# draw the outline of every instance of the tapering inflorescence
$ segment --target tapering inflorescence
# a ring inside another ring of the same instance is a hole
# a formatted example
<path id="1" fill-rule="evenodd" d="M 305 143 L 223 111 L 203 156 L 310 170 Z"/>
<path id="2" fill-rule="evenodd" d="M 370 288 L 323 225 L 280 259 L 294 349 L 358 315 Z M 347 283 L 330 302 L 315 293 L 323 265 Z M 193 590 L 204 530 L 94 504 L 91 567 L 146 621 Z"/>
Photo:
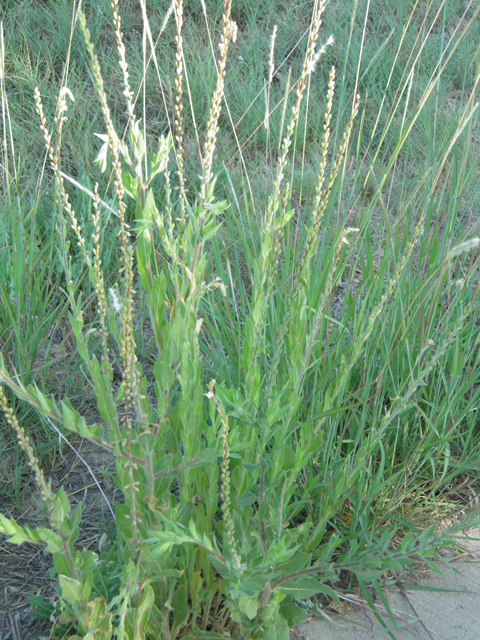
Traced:
<path id="1" fill-rule="evenodd" d="M 286 136 L 283 139 L 280 156 L 277 167 L 276 179 L 274 185 L 273 192 L 269 199 L 266 217 L 266 231 L 269 232 L 274 222 L 275 215 L 278 209 L 280 201 L 281 184 L 282 184 L 289 151 L 292 142 L 293 134 L 297 125 L 300 113 L 300 109 L 308 77 L 313 71 L 315 67 L 314 60 L 316 56 L 315 51 L 320 27 L 322 23 L 321 18 L 325 9 L 326 4 L 326 0 L 321 0 L 318 7 L 311 26 L 303 68 L 297 87 L 295 101 L 292 109 L 291 118 L 287 128 Z"/>
<path id="2" fill-rule="evenodd" d="M 57 139 L 55 148 L 52 141 L 52 136 L 49 131 L 46 122 L 39 88 L 35 86 L 34 95 L 37 112 L 39 116 L 41 129 L 44 135 L 45 145 L 56 180 L 57 194 L 60 205 L 66 212 L 69 218 L 72 229 L 76 237 L 78 245 L 81 249 L 88 266 L 91 267 L 91 260 L 85 245 L 85 240 L 75 212 L 70 202 L 68 194 L 65 188 L 64 180 L 60 172 L 61 132 L 62 126 L 66 119 L 64 115 L 67 108 L 66 95 L 73 101 L 73 96 L 66 86 L 61 89 L 57 103 L 57 112 L 55 121 L 57 132 Z"/>
<path id="3" fill-rule="evenodd" d="M 346 127 L 338 152 L 326 185 L 325 184 L 325 175 L 328 153 L 330 134 L 330 126 L 334 92 L 335 69 L 332 67 L 330 74 L 327 95 L 327 105 L 326 109 L 320 166 L 317 182 L 315 200 L 310 223 L 307 233 L 307 238 L 291 285 L 287 291 L 286 311 L 275 341 L 273 358 L 268 370 L 266 391 L 268 399 L 272 396 L 277 368 L 279 364 L 283 346 L 295 309 L 295 305 L 301 290 L 301 283 L 306 277 L 306 271 L 315 251 L 320 226 L 328 204 L 331 192 L 347 150 L 354 122 L 358 112 L 361 97 L 356 96 L 351 115 Z M 329 277 L 325 286 L 320 303 L 321 314 L 324 313 L 325 305 L 331 294 L 339 256 L 338 250 L 335 263 L 329 273 Z M 280 251 L 278 243 L 282 235 L 279 231 L 277 239 L 277 246 L 272 265 L 269 282 L 270 288 Z M 284 201 L 281 221 L 285 214 L 286 205 Z M 306 60 L 304 70 L 312 67 Z M 344 233 L 343 238 L 352 230 L 348 229 Z M 314 57 L 316 63 L 318 59 L 316 53 Z"/>
<path id="4" fill-rule="evenodd" d="M 313 254 L 318 238 L 319 229 L 328 204 L 331 192 L 347 150 L 353 126 L 354 121 L 358 113 L 360 102 L 360 96 L 357 94 L 350 118 L 347 124 L 339 150 L 326 186 L 324 186 L 324 181 L 326 158 L 327 153 L 332 102 L 334 87 L 333 81 L 334 77 L 333 69 L 330 78 L 327 111 L 326 113 L 324 143 L 322 146 L 322 154 L 321 167 L 316 192 L 315 202 L 313 211 L 311 224 L 308 233 L 307 240 L 298 270 L 298 275 L 304 275 L 304 272 Z"/>
<path id="5" fill-rule="evenodd" d="M 265 101 L 265 112 L 264 125 L 267 132 L 267 154 L 268 152 L 268 139 L 269 127 L 270 105 L 270 92 L 275 69 L 274 57 L 275 45 L 277 30 L 277 25 L 275 25 L 272 34 L 271 40 L 269 60 L 268 71 L 268 81 L 264 89 Z"/>
<path id="6" fill-rule="evenodd" d="M 319 172 L 317 182 L 314 205 L 312 215 L 311 227 L 309 231 L 305 254 L 305 262 L 308 258 L 309 254 L 309 250 L 317 237 L 318 228 L 325 211 L 325 206 L 322 206 L 325 201 L 324 181 L 329 148 L 330 134 L 330 128 L 333 100 L 335 89 L 335 67 L 332 67 L 330 73 L 327 94 L 327 107 L 325 112 L 324 133 L 322 141 L 321 158 Z"/>
<path id="7" fill-rule="evenodd" d="M 215 380 L 212 380 L 209 385 L 209 390 L 206 396 L 214 401 L 222 424 L 222 432 L 221 434 L 223 446 L 223 455 L 221 471 L 221 492 L 223 519 L 225 527 L 226 535 L 230 548 L 235 566 L 237 570 L 241 570 L 241 559 L 237 550 L 235 535 L 234 523 L 231 511 L 230 488 L 230 455 L 228 441 L 229 426 L 228 419 L 224 411 L 214 393 Z"/>
<path id="8" fill-rule="evenodd" d="M 117 42 L 117 48 L 119 56 L 119 64 L 123 74 L 124 89 L 123 94 L 126 98 L 128 111 L 129 116 L 133 123 L 136 119 L 134 111 L 133 98 L 133 92 L 130 86 L 129 79 L 128 64 L 126 58 L 126 54 L 121 25 L 121 17 L 118 11 L 118 0 L 112 0 L 111 6 L 112 6 L 115 31 Z"/>
<path id="9" fill-rule="evenodd" d="M 268 292 L 272 291 L 274 278 L 277 271 L 282 251 L 282 243 L 284 236 L 284 232 L 288 215 L 289 215 L 291 194 L 291 186 L 288 182 L 285 187 L 285 190 L 282 201 L 282 212 L 278 226 L 273 256 L 271 262 L 269 277 L 267 287 Z"/>
<path id="10" fill-rule="evenodd" d="M 318 61 L 328 45 L 332 43 L 331 37 L 317 52 L 316 50 L 320 27 L 322 23 L 322 16 L 326 6 L 326 0 L 320 0 L 311 25 L 305 58 L 300 78 L 298 82 L 290 119 L 286 133 L 283 139 L 277 164 L 276 176 L 272 193 L 269 197 L 264 221 L 263 244 L 254 295 L 255 325 L 252 332 L 254 337 L 252 348 L 251 363 L 254 367 L 247 376 L 247 388 L 251 388 L 257 358 L 263 338 L 267 301 L 271 293 L 274 270 L 280 258 L 281 250 L 282 229 L 288 220 L 287 209 L 287 203 L 290 197 L 290 187 L 282 188 L 287 161 L 294 134 L 299 120 L 302 101 L 309 78 L 314 71 Z M 267 384 L 267 392 L 268 398 L 272 391 L 274 367 L 270 367 L 269 380 Z M 281 345 L 276 343 L 274 359 L 278 358 Z M 288 326 L 287 320 L 282 324 L 283 330 L 283 339 Z M 282 215 L 277 220 L 277 212 L 282 203 Z M 289 310 L 293 311 L 292 305 Z"/>
<path id="11" fill-rule="evenodd" d="M 80 10 L 78 16 L 92 64 L 94 81 L 100 101 L 108 135 L 108 144 L 112 155 L 117 201 L 117 210 L 120 221 L 120 236 L 123 264 L 123 298 L 121 308 L 122 327 L 123 331 L 122 342 L 123 374 L 126 435 L 124 445 L 129 454 L 127 458 L 128 473 L 132 490 L 132 525 L 135 538 L 136 532 L 135 485 L 133 474 L 134 464 L 131 459 L 131 442 L 130 433 L 132 426 L 132 409 L 140 396 L 137 391 L 138 387 L 138 375 L 136 367 L 135 342 L 133 335 L 133 248 L 130 243 L 129 227 L 125 219 L 126 206 L 124 200 L 124 192 L 120 154 L 120 142 L 114 128 L 109 110 L 99 63 L 94 51 L 84 14 Z M 99 200 L 96 187 L 94 199 L 94 238 L 93 261 L 86 247 L 84 235 L 68 196 L 60 170 L 61 136 L 67 107 L 66 97 L 74 98 L 68 88 L 63 87 L 59 95 L 56 117 L 56 142 L 54 147 L 51 135 L 47 127 L 39 89 L 35 88 L 35 100 L 47 151 L 55 177 L 60 204 L 67 214 L 72 228 L 90 271 L 94 276 L 101 326 L 104 372 L 110 372 L 111 368 L 108 356 L 106 317 L 107 312 L 105 287 L 101 270 Z M 116 0 L 113 4 L 115 25 L 121 67 L 124 74 L 125 89 L 124 93 L 129 107 L 129 115 L 134 123 L 132 95 L 128 82 L 128 72 Z M 76 319 L 82 321 L 81 307 L 76 306 Z"/>
<path id="12" fill-rule="evenodd" d="M 175 115 L 175 134 L 176 146 L 177 172 L 179 183 L 179 190 L 181 210 L 181 219 L 182 229 L 184 228 L 186 220 L 186 197 L 185 182 L 184 159 L 184 130 L 183 107 L 183 69 L 184 59 L 182 30 L 183 24 L 183 0 L 177 0 L 174 6 L 175 18 L 177 30 L 176 74 L 176 78 L 175 82 L 176 88 Z"/>
<path id="13" fill-rule="evenodd" d="M 100 223 L 98 184 L 96 182 L 94 190 L 94 199 L 93 203 L 94 207 L 93 220 L 94 228 L 93 239 L 94 243 L 93 252 L 94 256 L 93 265 L 95 277 L 95 287 L 97 298 L 97 303 L 100 322 L 100 331 L 102 339 L 103 358 L 102 363 L 103 370 L 108 373 L 110 379 L 112 371 L 112 365 L 109 358 L 108 336 L 107 321 L 106 322 L 107 312 L 106 293 L 105 288 L 104 277 L 102 268 L 100 234 L 101 230 Z"/>
<path id="14" fill-rule="evenodd" d="M 8 422 L 15 432 L 21 448 L 26 454 L 28 458 L 28 465 L 33 469 L 35 476 L 35 480 L 40 490 L 42 498 L 49 508 L 53 508 L 55 501 L 55 496 L 51 490 L 50 481 L 47 484 L 43 471 L 39 466 L 39 462 L 35 455 L 28 436 L 25 432 L 24 428 L 19 423 L 14 411 L 10 406 L 6 397 L 3 385 L 0 385 L 0 404 Z"/>
<path id="15" fill-rule="evenodd" d="M 216 63 L 217 69 L 217 80 L 210 109 L 203 152 L 201 159 L 202 165 L 202 173 L 198 203 L 198 212 L 195 226 L 196 232 L 196 242 L 193 256 L 187 270 L 187 279 L 190 284 L 190 294 L 194 294 L 198 284 L 195 280 L 197 265 L 202 255 L 205 239 L 204 234 L 214 216 L 210 205 L 213 198 L 214 175 L 212 169 L 213 160 L 219 128 L 219 120 L 224 90 L 226 61 L 229 47 L 231 42 L 236 40 L 237 26 L 230 18 L 232 0 L 225 0 L 224 5 L 223 23 L 222 32 L 219 44 L 220 56 Z"/>
<path id="16" fill-rule="evenodd" d="M 225 75 L 225 69 L 228 51 L 230 43 L 236 40 L 237 30 L 236 24 L 230 19 L 231 11 L 231 0 L 225 0 L 224 6 L 223 25 L 222 33 L 219 45 L 220 56 L 217 62 L 217 83 L 212 98 L 212 103 L 209 116 L 206 135 L 206 140 L 202 159 L 203 173 L 200 191 L 200 199 L 202 204 L 206 202 L 207 193 L 213 178 L 212 167 L 213 159 L 219 127 L 218 123 L 221 110 L 221 104 L 223 96 Z M 200 219 L 200 228 L 203 222 Z"/>

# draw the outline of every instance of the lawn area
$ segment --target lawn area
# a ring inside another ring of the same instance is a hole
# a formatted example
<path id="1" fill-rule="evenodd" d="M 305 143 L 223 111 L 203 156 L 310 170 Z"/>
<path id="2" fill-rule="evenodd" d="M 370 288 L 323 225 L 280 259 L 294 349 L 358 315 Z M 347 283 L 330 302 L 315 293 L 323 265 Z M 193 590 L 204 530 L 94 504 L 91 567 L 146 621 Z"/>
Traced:
<path id="1" fill-rule="evenodd" d="M 480 7 L 464 0 L 329 0 L 224 0 L 121 0 L 93 2 L 6 0 L 1 5 L 2 176 L 0 184 L 0 472 L 0 552 L 11 572 L 0 578 L 0 611 L 25 610 L 27 595 L 41 620 L 31 633 L 77 638 L 289 638 L 290 628 L 354 589 L 368 599 L 416 562 L 436 563 L 440 549 L 477 516 L 480 458 L 480 325 L 479 321 L 480 131 L 478 100 L 480 76 Z M 40 545 L 47 550 L 28 589 L 17 596 L 15 570 L 26 577 Z M 446 535 L 439 526 L 453 515 L 457 523 Z"/>

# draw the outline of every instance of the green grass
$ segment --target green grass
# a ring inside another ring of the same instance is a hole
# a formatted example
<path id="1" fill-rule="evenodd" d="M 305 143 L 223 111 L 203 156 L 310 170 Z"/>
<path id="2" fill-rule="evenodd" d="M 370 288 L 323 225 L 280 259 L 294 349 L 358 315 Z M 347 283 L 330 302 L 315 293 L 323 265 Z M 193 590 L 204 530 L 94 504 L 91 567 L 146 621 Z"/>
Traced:
<path id="1" fill-rule="evenodd" d="M 379 589 L 377 573 L 394 534 L 419 536 L 453 501 L 448 491 L 457 478 L 476 474 L 480 460 L 478 279 L 480 254 L 475 242 L 456 254 L 451 249 L 480 234 L 478 86 L 480 79 L 480 23 L 473 4 L 457 1 L 329 2 L 320 34 L 320 45 L 334 35 L 308 82 L 285 167 L 285 181 L 275 194 L 277 170 L 303 63 L 314 2 L 235 2 L 231 13 L 239 29 L 226 63 L 224 107 L 220 116 L 212 171 L 216 177 L 213 209 L 191 209 L 196 231 L 178 228 L 170 241 L 161 230 L 151 258 L 142 225 L 152 212 L 139 195 L 137 207 L 127 200 L 126 220 L 137 228 L 139 258 L 151 266 L 157 284 L 168 273 L 164 298 L 151 310 L 158 292 L 140 263 L 134 335 L 148 388 L 156 387 L 159 406 L 172 430 L 164 433 L 169 451 L 188 461 L 196 456 L 187 425 L 188 406 L 206 417 L 197 439 L 216 440 L 213 426 L 229 430 L 232 531 L 228 530 L 228 506 L 223 494 L 198 508 L 194 518 L 199 532 L 222 540 L 258 568 L 244 530 L 256 530 L 264 549 L 284 531 L 287 547 L 294 533 L 303 552 L 355 572 L 361 585 L 368 579 Z M 62 358 L 54 347 L 69 337 L 68 308 L 78 320 L 81 305 L 86 328 L 95 327 L 96 279 L 84 260 L 95 252 L 96 240 L 90 196 L 98 180 L 100 198 L 107 204 L 99 235 L 106 288 L 122 282 L 118 193 L 112 196 L 113 172 L 101 173 L 95 161 L 102 143 L 94 134 L 106 132 L 81 31 L 71 32 L 72 7 L 70 2 L 41 3 L 25 0 L 2 4 L 5 39 L 4 90 L 5 189 L 0 195 L 1 290 L 0 339 L 5 364 L 24 387 L 34 381 L 46 396 L 67 397 L 78 412 L 101 394 L 92 368 L 92 397 L 78 391 L 78 381 L 99 343 L 87 345 L 76 331 L 77 344 Z M 173 18 L 164 24 L 168 3 L 152 0 L 148 5 L 149 26 L 156 46 L 154 59 L 142 45 L 143 22 L 140 3 L 121 8 L 131 83 L 149 150 L 174 122 L 176 30 Z M 184 7 L 184 138 L 186 199 L 192 207 L 205 179 L 201 162 L 217 75 L 211 49 L 222 29 L 223 1 L 208 2 L 208 24 L 200 2 L 192 0 Z M 75 97 L 62 132 L 62 170 L 85 242 L 83 254 L 56 203 L 54 183 L 35 109 L 34 88 L 39 86 L 50 131 L 59 87 L 66 84 Z M 99 0 L 85 14 L 103 73 L 113 123 L 120 136 L 129 129 L 109 2 Z M 10 500 L 29 485 L 8 424 L 2 421 L 0 498 Z M 324 189 L 341 147 L 357 92 L 362 97 L 348 146 L 327 192 L 321 225 L 315 218 L 315 198 L 322 158 L 326 161 Z M 17 415 L 46 457 L 57 442 L 57 433 L 47 431 L 34 411 L 18 407 Z M 163 345 L 189 335 L 189 313 L 204 320 L 198 339 L 202 358 Z M 208 572 L 202 555 L 178 550 L 186 582 L 174 595 L 179 609 L 182 589 L 193 589 L 195 570 Z M 188 470 L 179 472 L 182 501 L 218 483 Z M 112 356 L 122 368 L 122 350 L 128 341 L 109 306 Z M 187 312 L 182 307 L 189 276 L 175 262 L 180 252 L 202 291 Z M 150 191 L 162 216 L 170 208 L 168 183 L 157 175 Z M 207 242 L 200 239 L 211 215 L 223 224 Z M 325 112 L 331 116 L 331 146 L 322 157 Z M 331 65 L 337 70 L 335 96 L 329 108 L 327 90 Z M 215 405 L 201 397 L 213 377 L 217 382 Z M 172 511 L 169 533 L 180 539 L 174 506 L 165 504 L 166 515 Z M 182 203 L 171 161 L 174 215 Z M 275 24 L 274 73 L 269 82 L 269 61 Z M 163 383 L 173 398 L 167 410 L 159 389 Z M 203 277 L 210 284 L 219 276 L 227 295 L 211 284 L 202 288 Z M 214 502 L 227 504 L 216 525 Z M 272 220 L 267 219 L 275 197 L 280 204 Z M 32 396 L 12 385 L 18 396 L 33 403 Z M 236 598 L 223 585 L 232 612 Z M 237 613 L 248 626 L 245 602 Z M 404 542 L 405 557 L 413 550 Z M 337 535 L 337 549 L 328 546 Z"/>

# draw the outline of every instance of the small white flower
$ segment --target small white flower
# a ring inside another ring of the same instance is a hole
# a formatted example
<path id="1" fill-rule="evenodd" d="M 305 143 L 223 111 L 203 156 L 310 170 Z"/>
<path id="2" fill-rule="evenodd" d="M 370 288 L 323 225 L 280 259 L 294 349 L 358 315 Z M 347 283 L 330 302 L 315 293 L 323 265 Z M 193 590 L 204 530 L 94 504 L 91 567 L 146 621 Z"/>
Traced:
<path id="1" fill-rule="evenodd" d="M 66 95 L 70 98 L 73 103 L 75 99 L 71 91 L 66 87 L 62 87 L 59 93 L 58 108 L 59 114 L 64 113 L 68 108 L 66 100 Z"/>
<path id="2" fill-rule="evenodd" d="M 313 74 L 314 71 L 319 58 L 320 58 L 322 51 L 321 49 L 320 51 L 315 54 L 312 59 L 309 60 L 307 67 L 307 75 Z"/>
<path id="3" fill-rule="evenodd" d="M 118 294 L 116 290 L 112 288 L 109 288 L 109 293 L 112 300 L 112 304 L 116 313 L 120 313 L 122 307 Z"/>
<path id="4" fill-rule="evenodd" d="M 230 20 L 229 29 L 230 29 L 232 41 L 235 43 L 237 39 L 238 29 L 236 22 Z"/>
<path id="5" fill-rule="evenodd" d="M 208 391 L 208 392 L 204 394 L 208 399 L 210 399 L 214 398 L 214 394 L 210 391 Z"/>
<path id="6" fill-rule="evenodd" d="M 347 239 L 347 235 L 351 233 L 357 232 L 360 230 L 357 228 L 349 227 L 345 229 L 342 235 L 341 242 L 347 245 L 349 244 L 349 241 Z"/>
<path id="7" fill-rule="evenodd" d="M 63 87 L 60 91 L 58 99 L 58 107 L 57 105 L 59 121 L 62 122 L 66 122 L 67 118 L 62 115 L 67 111 L 68 107 L 66 99 L 66 95 L 70 98 L 73 103 L 74 97 L 71 91 L 67 87 Z"/>
<path id="8" fill-rule="evenodd" d="M 313 57 L 309 62 L 307 68 L 307 75 L 312 74 L 315 70 L 315 68 L 319 59 L 325 52 L 327 47 L 333 45 L 334 41 L 333 35 L 331 35 L 326 42 Z"/>

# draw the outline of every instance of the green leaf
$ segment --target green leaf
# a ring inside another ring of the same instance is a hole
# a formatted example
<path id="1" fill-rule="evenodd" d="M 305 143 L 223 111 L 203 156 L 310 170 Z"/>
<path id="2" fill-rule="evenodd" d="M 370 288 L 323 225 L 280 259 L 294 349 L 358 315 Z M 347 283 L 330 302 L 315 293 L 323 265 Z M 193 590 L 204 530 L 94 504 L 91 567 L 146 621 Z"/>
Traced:
<path id="1" fill-rule="evenodd" d="M 369 554 L 366 554 L 362 555 L 361 560 L 362 566 L 368 569 L 372 570 L 379 569 L 381 570 L 381 563 L 380 558 L 374 556 Z"/>
<path id="2" fill-rule="evenodd" d="M 179 350 L 181 350 L 187 338 L 186 325 L 186 314 L 185 305 L 181 303 L 177 303 L 177 311 L 172 323 L 171 331 L 170 335 L 175 342 Z"/>
<path id="3" fill-rule="evenodd" d="M 276 614 L 273 618 L 271 624 L 265 626 L 264 631 L 263 640 L 289 640 L 290 634 L 289 628 L 286 620 L 280 614 Z"/>
<path id="4" fill-rule="evenodd" d="M 73 314 L 69 312 L 69 318 L 72 329 L 76 337 L 77 349 L 81 357 L 85 363 L 89 364 L 90 358 L 86 341 L 84 336 L 82 333 L 83 325 L 84 323 L 82 319 L 74 316 Z"/>
<path id="5" fill-rule="evenodd" d="M 202 242 L 206 242 L 216 235 L 218 231 L 222 226 L 222 223 L 221 223 L 214 226 L 204 229 L 204 231 L 202 237 Z"/>
<path id="6" fill-rule="evenodd" d="M 63 550 L 59 552 L 53 553 L 53 557 L 54 565 L 56 572 L 60 575 L 70 576 L 71 572 L 71 569 L 69 564 L 69 560 L 66 556 Z"/>
<path id="7" fill-rule="evenodd" d="M 385 570 L 389 569 L 393 571 L 402 571 L 403 567 L 401 563 L 399 561 L 392 558 L 387 557 L 382 559 L 382 566 Z"/>
<path id="8" fill-rule="evenodd" d="M 122 172 L 122 181 L 125 191 L 132 199 L 136 199 L 138 192 L 138 179 L 133 177 L 129 174 L 123 171 Z"/>
<path id="9" fill-rule="evenodd" d="M 103 428 L 97 425 L 87 425 L 85 419 L 66 402 L 61 402 L 62 412 L 62 418 L 64 426 L 68 429 L 77 433 L 83 437 L 90 440 L 103 440 Z"/>
<path id="10" fill-rule="evenodd" d="M 272 238 L 270 233 L 269 233 L 264 236 L 263 241 L 261 252 L 262 257 L 265 261 L 271 251 L 272 243 Z"/>
<path id="11" fill-rule="evenodd" d="M 0 513 L 0 533 L 3 533 L 9 536 L 8 541 L 13 544 L 21 544 L 24 542 L 31 541 L 31 538 L 25 530 L 12 518 L 7 518 Z"/>
<path id="12" fill-rule="evenodd" d="M 55 406 L 52 400 L 46 397 L 37 387 L 33 385 L 29 385 L 28 392 L 41 404 L 40 411 L 45 415 L 51 414 L 52 410 Z"/>
<path id="13" fill-rule="evenodd" d="M 444 577 L 443 573 L 436 563 L 429 560 L 425 557 L 423 557 L 423 559 L 427 564 L 431 570 L 431 571 L 440 575 Z"/>
<path id="14" fill-rule="evenodd" d="M 229 635 L 224 635 L 217 633 L 213 632 L 201 631 L 197 630 L 185 636 L 182 636 L 182 640 L 223 640 L 232 637 Z"/>
<path id="15" fill-rule="evenodd" d="M 199 453 L 199 458 L 201 459 L 202 463 L 212 464 L 217 461 L 218 457 L 218 454 L 214 449 L 208 448 L 206 449 L 205 449 Z"/>
<path id="16" fill-rule="evenodd" d="M 239 607 L 242 613 L 250 620 L 254 619 L 257 613 L 258 607 L 258 603 L 256 598 L 252 596 L 248 596 L 244 591 L 240 596 L 239 601 Z"/>
<path id="17" fill-rule="evenodd" d="M 238 501 L 238 505 L 243 507 L 246 506 L 250 506 L 255 503 L 255 502 L 258 498 L 259 497 L 250 491 L 247 491 L 240 497 Z"/>
<path id="18" fill-rule="evenodd" d="M 55 527 L 60 528 L 63 524 L 69 514 L 70 510 L 70 505 L 68 499 L 68 497 L 62 486 L 56 497 L 54 507 L 50 515 L 51 522 Z"/>
<path id="19" fill-rule="evenodd" d="M 332 589 L 312 576 L 301 576 L 286 581 L 281 584 L 281 589 L 287 594 L 297 599 L 308 598 L 318 594 L 319 593 L 326 593 L 333 596 L 334 593 Z"/>
<path id="20" fill-rule="evenodd" d="M 164 349 L 157 360 L 154 366 L 154 373 L 159 385 L 161 391 L 169 390 L 175 379 L 175 372 L 170 365 L 170 349 Z"/>
<path id="21" fill-rule="evenodd" d="M 422 585 L 418 585 L 406 583 L 401 584 L 405 590 L 419 590 L 432 592 L 443 593 L 448 593 L 471 594 L 477 594 L 478 596 L 478 591 L 471 591 L 460 589 L 461 590 L 451 589 L 447 589 L 436 587 L 431 587 Z"/>
<path id="22" fill-rule="evenodd" d="M 105 173 L 107 166 L 107 160 L 108 156 L 109 142 L 108 135 L 95 133 L 93 134 L 104 142 L 101 148 L 99 153 L 96 158 L 94 162 L 100 166 L 101 173 Z"/>
<path id="23" fill-rule="evenodd" d="M 177 632 L 185 625 L 190 615 L 190 611 L 187 600 L 187 591 L 185 587 L 176 590 L 172 600 L 173 614 L 172 627 L 172 636 L 175 637 Z"/>
<path id="24" fill-rule="evenodd" d="M 128 539 L 132 538 L 133 532 L 130 520 L 130 509 L 124 504 L 114 502 L 115 512 L 115 520 L 118 530 Z"/>
<path id="25" fill-rule="evenodd" d="M 160 172 L 165 171 L 168 161 L 170 149 L 172 148 L 172 138 L 170 133 L 166 136 L 162 135 L 159 139 L 158 152 L 154 154 L 154 155 L 151 167 L 151 172 L 149 178 L 149 182 Z"/>
<path id="26" fill-rule="evenodd" d="M 59 575 L 58 578 L 62 593 L 62 596 L 69 604 L 74 605 L 81 606 L 83 599 L 83 589 L 81 584 L 79 581 L 64 575 Z"/>
<path id="27" fill-rule="evenodd" d="M 308 611 L 307 609 L 298 605 L 294 603 L 282 603 L 280 607 L 280 614 L 284 617 L 287 622 L 288 626 L 291 628 L 302 623 L 305 619 L 307 617 Z"/>
<path id="28" fill-rule="evenodd" d="M 371 570 L 360 568 L 358 569 L 352 569 L 358 579 L 364 581 L 372 581 L 378 579 L 385 572 L 381 569 L 375 570 Z"/>
<path id="29" fill-rule="evenodd" d="M 150 586 L 145 588 L 144 589 L 142 595 L 142 601 L 140 605 L 137 609 L 136 622 L 136 632 L 140 638 L 145 637 L 149 624 L 150 618 L 150 614 L 155 598 L 154 590 Z"/>
<path id="30" fill-rule="evenodd" d="M 98 640 L 102 639 L 109 640 L 111 637 L 113 627 L 112 622 L 112 614 L 107 612 L 107 603 L 103 597 L 97 597 L 92 601 L 88 602 L 87 606 L 90 611 L 90 621 L 94 628 L 84 637 L 85 639 Z"/>
<path id="31" fill-rule="evenodd" d="M 176 569 L 169 569 L 165 570 L 162 570 L 155 573 L 156 578 L 172 578 L 179 579 L 184 574 L 184 570 L 181 571 Z"/>
<path id="32" fill-rule="evenodd" d="M 40 540 L 46 544 L 47 551 L 50 553 L 63 552 L 63 544 L 62 539 L 60 535 L 49 529 L 45 528 L 37 528 L 35 532 L 39 537 Z"/>
<path id="33" fill-rule="evenodd" d="M 50 620 L 50 618 L 54 612 L 53 604 L 48 602 L 44 602 L 44 598 L 43 594 L 38 596 L 33 596 L 27 598 L 30 604 L 31 610 L 29 614 L 37 619 L 42 620 Z"/>
<path id="34" fill-rule="evenodd" d="M 312 557 L 311 554 L 302 552 L 297 550 L 292 557 L 287 560 L 283 562 L 277 563 L 275 569 L 279 571 L 284 575 L 292 574 L 302 570 L 309 566 Z"/>
<path id="35" fill-rule="evenodd" d="M 60 535 L 46 528 L 39 527 L 34 530 L 27 526 L 22 527 L 12 518 L 7 518 L 0 513 L 0 533 L 6 533 L 9 537 L 8 542 L 15 544 L 20 544 L 24 542 L 32 542 L 37 543 L 41 542 L 45 544 L 48 552 L 53 553 L 58 552 L 63 550 L 63 543 Z"/>
<path id="36" fill-rule="evenodd" d="M 161 332 L 163 320 L 166 291 L 166 280 L 163 270 L 158 277 L 153 278 L 153 282 L 150 293 L 150 302 L 149 309 L 151 322 L 155 330 L 156 339 L 158 344 L 161 345 Z"/>

